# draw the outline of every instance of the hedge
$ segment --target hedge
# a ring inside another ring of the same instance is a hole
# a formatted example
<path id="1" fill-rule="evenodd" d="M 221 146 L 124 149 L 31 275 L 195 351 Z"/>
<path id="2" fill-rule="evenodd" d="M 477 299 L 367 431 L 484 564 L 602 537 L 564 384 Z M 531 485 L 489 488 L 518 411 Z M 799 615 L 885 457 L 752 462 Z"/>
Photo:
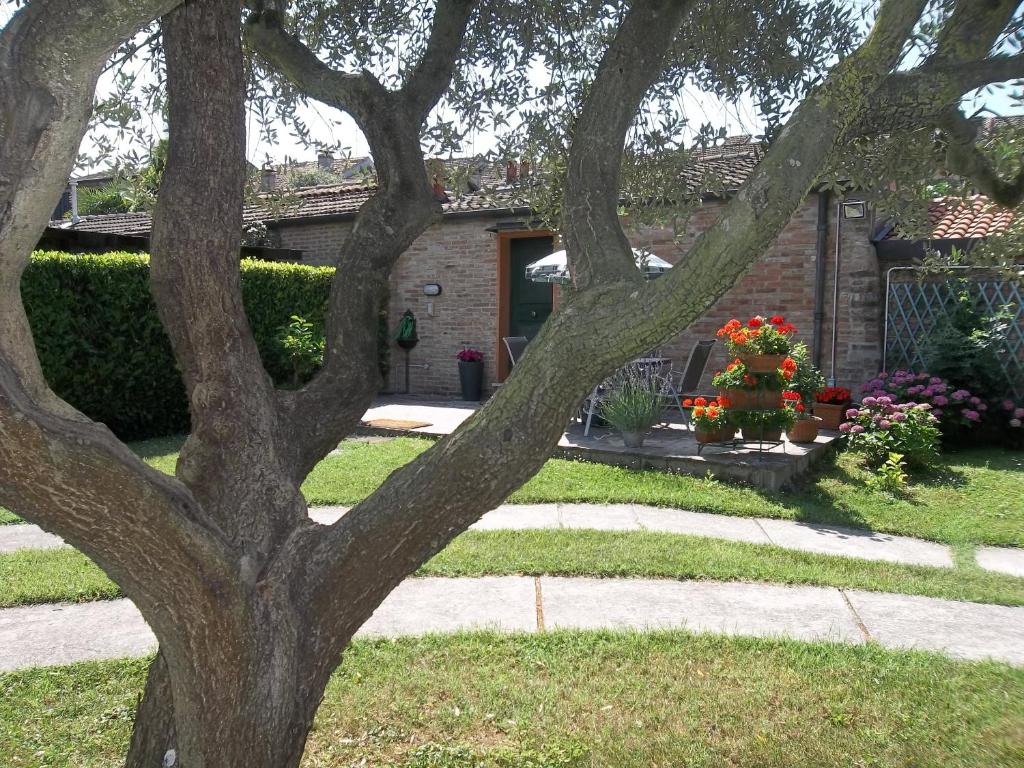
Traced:
<path id="1" fill-rule="evenodd" d="M 186 395 L 167 339 L 148 288 L 148 256 L 135 254 L 76 255 L 52 252 L 36 252 L 24 274 L 21 289 L 43 370 L 54 392 L 87 415 L 111 428 L 119 437 L 129 440 L 188 432 L 189 418 Z M 294 313 L 322 327 L 333 269 L 244 259 L 241 263 L 243 301 L 265 367 L 277 383 L 287 382 L 290 370 L 275 337 Z"/>

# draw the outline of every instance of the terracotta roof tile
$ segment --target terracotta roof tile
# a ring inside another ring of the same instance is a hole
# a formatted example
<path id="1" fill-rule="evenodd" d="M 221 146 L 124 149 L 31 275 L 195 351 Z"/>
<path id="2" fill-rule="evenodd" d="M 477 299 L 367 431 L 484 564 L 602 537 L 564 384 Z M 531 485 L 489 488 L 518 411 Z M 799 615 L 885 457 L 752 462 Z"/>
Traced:
<path id="1" fill-rule="evenodd" d="M 957 198 L 939 198 L 930 202 L 928 211 L 930 230 L 929 239 L 969 239 L 982 238 L 1003 232 L 1008 228 L 1014 217 L 1013 210 L 1002 208 L 982 195 L 976 195 L 967 201 Z M 883 239 L 897 239 L 901 235 L 894 229 L 886 234 Z"/>

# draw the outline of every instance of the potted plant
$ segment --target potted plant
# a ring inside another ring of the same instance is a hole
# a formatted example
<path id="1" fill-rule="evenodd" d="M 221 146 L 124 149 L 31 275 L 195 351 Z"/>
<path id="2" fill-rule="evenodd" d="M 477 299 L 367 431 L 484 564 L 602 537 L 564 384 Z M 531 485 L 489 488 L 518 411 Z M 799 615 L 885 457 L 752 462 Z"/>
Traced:
<path id="1" fill-rule="evenodd" d="M 849 389 L 841 387 L 826 387 L 819 390 L 815 396 L 814 414 L 821 418 L 820 428 L 838 430 L 840 424 L 844 419 L 845 412 L 851 401 L 851 394 Z"/>
<path id="2" fill-rule="evenodd" d="M 793 374 L 789 381 L 787 390 L 784 394 L 786 405 L 794 411 L 795 421 L 793 427 L 787 431 L 787 436 L 790 441 L 796 443 L 811 443 L 816 439 L 821 418 L 811 414 L 806 404 L 814 404 L 817 392 L 825 386 L 825 380 L 819 369 L 813 365 L 809 349 L 803 342 L 793 345 L 790 356 L 794 363 Z"/>
<path id="3" fill-rule="evenodd" d="M 749 319 L 745 326 L 736 319 L 732 319 L 716 332 L 718 336 L 725 339 L 726 346 L 744 365 L 749 373 L 772 373 L 782 367 L 783 362 L 789 355 L 791 338 L 796 331 L 795 327 L 778 314 L 767 319 L 758 315 Z"/>
<path id="4" fill-rule="evenodd" d="M 726 366 L 725 370 L 717 372 L 712 380 L 712 385 L 718 389 L 720 398 L 728 399 L 731 408 L 738 410 L 757 410 L 782 407 L 782 393 L 792 373 L 793 364 L 787 357 L 780 363 L 783 367 L 767 374 L 750 373 L 741 359 L 737 358 Z"/>
<path id="5" fill-rule="evenodd" d="M 463 400 L 470 401 L 477 401 L 481 399 L 483 373 L 483 354 L 477 349 L 466 347 L 457 354 L 460 382 Z"/>
<path id="6" fill-rule="evenodd" d="M 729 421 L 727 411 L 728 401 L 721 398 L 716 398 L 709 401 L 703 397 L 698 397 L 694 399 L 688 399 L 683 402 L 684 407 L 691 408 L 691 415 L 695 428 L 695 438 L 698 443 L 704 443 L 723 442 L 732 438 L 735 433 L 735 427 Z"/>
<path id="7" fill-rule="evenodd" d="M 662 403 L 657 382 L 651 378 L 632 371 L 623 374 L 620 379 L 611 386 L 609 391 L 602 400 L 599 407 L 599 414 L 610 426 L 621 434 L 626 447 L 637 448 L 642 446 L 645 432 L 659 420 L 662 409 Z"/>
<path id="8" fill-rule="evenodd" d="M 729 418 L 737 426 L 741 429 L 743 440 L 751 442 L 775 442 L 781 440 L 782 432 L 791 428 L 795 420 L 794 411 L 788 407 L 779 409 L 760 411 L 732 412 Z"/>

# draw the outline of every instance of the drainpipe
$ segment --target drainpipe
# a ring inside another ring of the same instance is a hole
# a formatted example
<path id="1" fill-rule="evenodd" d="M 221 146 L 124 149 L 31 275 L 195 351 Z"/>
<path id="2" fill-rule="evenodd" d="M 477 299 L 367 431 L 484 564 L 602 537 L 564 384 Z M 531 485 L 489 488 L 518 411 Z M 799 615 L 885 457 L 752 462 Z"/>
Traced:
<path id="1" fill-rule="evenodd" d="M 842 208 L 842 202 L 837 202 L 836 216 L 835 267 L 833 293 L 833 309 L 831 339 L 830 372 L 827 382 L 829 386 L 836 386 L 836 363 L 839 289 L 840 271 Z"/>
<path id="2" fill-rule="evenodd" d="M 815 250 L 813 335 L 812 348 L 814 365 L 820 369 L 822 358 L 822 341 L 824 317 L 824 302 L 826 271 L 825 263 L 828 231 L 828 219 L 830 191 L 826 189 L 818 192 L 817 219 L 817 236 Z"/>
<path id="3" fill-rule="evenodd" d="M 69 193 L 71 209 L 71 221 L 73 225 L 79 223 L 80 219 L 78 212 L 78 182 L 73 180 L 69 182 Z"/>

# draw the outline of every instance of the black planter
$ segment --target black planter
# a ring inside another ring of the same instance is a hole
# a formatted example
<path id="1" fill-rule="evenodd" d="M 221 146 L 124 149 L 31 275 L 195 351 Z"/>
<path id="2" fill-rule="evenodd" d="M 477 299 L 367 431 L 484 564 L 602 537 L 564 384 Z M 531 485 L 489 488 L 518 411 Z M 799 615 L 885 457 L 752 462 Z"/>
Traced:
<path id="1" fill-rule="evenodd" d="M 458 361 L 460 381 L 462 394 L 462 399 L 468 401 L 479 401 L 481 398 L 483 375 L 483 363 L 474 361 Z"/>

